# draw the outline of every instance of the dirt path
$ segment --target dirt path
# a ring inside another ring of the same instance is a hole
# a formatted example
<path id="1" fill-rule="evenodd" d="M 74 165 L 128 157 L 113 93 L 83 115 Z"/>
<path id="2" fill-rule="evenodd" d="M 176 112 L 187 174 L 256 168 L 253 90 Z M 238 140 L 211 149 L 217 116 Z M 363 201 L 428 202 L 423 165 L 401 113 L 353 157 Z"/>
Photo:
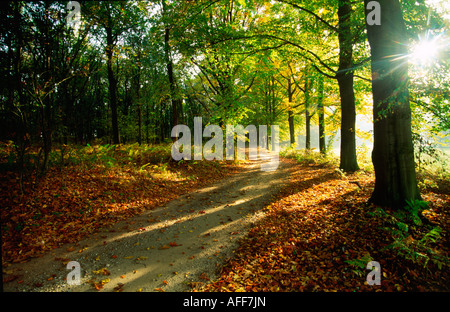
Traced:
<path id="1" fill-rule="evenodd" d="M 4 269 L 11 274 L 18 275 L 17 279 L 4 285 L 5 291 L 74 291 L 78 292 L 97 291 L 93 282 L 103 291 L 121 290 L 126 291 L 188 291 L 215 277 L 215 273 L 237 246 L 237 242 L 246 232 L 247 227 L 263 215 L 262 210 L 277 191 L 287 180 L 290 164 L 280 159 L 278 170 L 268 172 L 260 171 L 260 164 L 268 160 L 251 161 L 244 171 L 211 186 L 180 197 L 157 209 L 116 224 L 107 231 L 100 232 L 74 246 L 68 245 L 55 250 L 40 258 L 33 259 L 26 263 L 16 264 Z M 69 272 L 65 264 L 69 261 L 78 261 L 81 269 L 81 285 L 67 285 L 66 277 Z"/>

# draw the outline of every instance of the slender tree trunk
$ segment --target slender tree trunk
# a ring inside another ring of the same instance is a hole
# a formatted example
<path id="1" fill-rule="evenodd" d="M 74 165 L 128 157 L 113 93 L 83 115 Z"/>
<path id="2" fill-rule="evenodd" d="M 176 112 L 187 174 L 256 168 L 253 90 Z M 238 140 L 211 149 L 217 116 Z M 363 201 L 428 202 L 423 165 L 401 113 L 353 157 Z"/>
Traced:
<path id="1" fill-rule="evenodd" d="M 411 130 L 411 112 L 409 103 L 408 82 L 408 64 L 404 57 L 408 54 L 406 28 L 403 20 L 401 6 L 398 0 L 380 0 L 381 14 L 381 25 L 366 25 L 371 52 L 374 126 L 374 146 L 372 154 L 372 159 L 375 171 L 375 188 L 369 201 L 375 204 L 395 208 L 401 208 L 405 206 L 407 200 L 417 200 L 421 199 L 417 185 L 414 160 L 414 154 Z M 368 0 L 364 0 L 367 8 Z M 366 16 L 370 12 L 366 11 Z"/>
<path id="2" fill-rule="evenodd" d="M 160 115 L 160 119 L 159 134 L 159 142 L 163 142 L 165 138 L 165 117 L 163 111 L 163 102 L 161 102 L 160 105 L 160 112 L 159 110 Z"/>
<path id="3" fill-rule="evenodd" d="M 349 172 L 353 172 L 359 169 L 357 162 L 356 151 L 356 141 L 355 131 L 356 121 L 355 98 L 353 88 L 353 80 L 352 43 L 351 18 L 352 10 L 350 0 L 339 0 L 338 14 L 339 22 L 339 32 L 338 37 L 340 50 L 339 55 L 339 69 L 336 77 L 338 81 L 341 101 L 341 137 L 340 160 L 340 169 Z"/>
<path id="4" fill-rule="evenodd" d="M 21 78 L 22 60 L 22 49 L 23 41 L 21 8 L 23 4 L 19 1 L 13 2 L 14 26 L 15 41 L 9 36 L 10 44 L 11 57 L 13 65 L 12 78 L 13 83 L 11 89 L 10 87 L 9 109 L 11 113 L 14 127 L 17 131 L 14 140 L 18 157 L 19 183 L 22 194 L 25 192 L 24 182 L 25 172 L 24 160 L 27 147 L 30 143 L 28 132 L 29 126 L 25 106 L 25 100 Z M 18 101 L 18 108 L 15 108 L 14 101 Z M 19 112 L 16 114 L 13 112 Z"/>
<path id="5" fill-rule="evenodd" d="M 113 59 L 113 52 L 115 45 L 111 25 L 106 26 L 107 42 L 106 50 L 107 60 L 107 68 L 109 88 L 110 104 L 111 110 L 112 126 L 113 144 L 120 144 L 120 140 L 118 122 L 118 117 L 117 108 L 118 104 L 117 97 L 117 81 L 113 69 L 112 65 Z"/>
<path id="6" fill-rule="evenodd" d="M 304 92 L 305 96 L 305 119 L 306 135 L 305 146 L 306 150 L 310 150 L 311 148 L 311 123 L 310 104 L 311 80 L 308 76 L 308 71 L 306 71 L 305 74 L 306 77 L 305 80 Z"/>
<path id="7" fill-rule="evenodd" d="M 141 145 L 142 143 L 142 112 L 141 105 L 142 104 L 138 103 L 138 144 Z"/>
<path id="8" fill-rule="evenodd" d="M 289 103 L 288 118 L 289 127 L 290 137 L 290 143 L 293 144 L 295 143 L 295 137 L 294 118 L 294 113 L 291 107 L 292 107 L 293 94 L 292 85 L 291 79 L 289 77 L 288 82 L 288 99 Z"/>
<path id="9" fill-rule="evenodd" d="M 46 8 L 45 23 L 45 62 L 44 66 L 45 70 L 42 75 L 44 83 L 44 87 L 45 97 L 41 101 L 41 114 L 42 120 L 41 120 L 43 144 L 44 158 L 41 170 L 42 175 L 47 171 L 49 156 L 52 146 L 52 132 L 53 128 L 51 111 L 52 107 L 52 95 L 51 91 L 53 83 L 51 82 L 54 80 L 51 61 L 52 61 L 52 52 L 53 40 L 50 33 L 49 3 L 46 3 L 45 10 Z"/>
<path id="10" fill-rule="evenodd" d="M 311 124 L 310 119 L 311 121 L 311 116 L 309 112 L 309 105 L 310 104 L 306 103 L 305 115 L 306 135 L 306 139 L 305 148 L 308 150 L 312 149 L 311 148 Z"/>
<path id="11" fill-rule="evenodd" d="M 175 79 L 173 69 L 173 62 L 171 57 L 170 34 L 170 27 L 166 24 L 164 39 L 164 46 L 166 66 L 168 75 L 170 92 L 172 107 L 172 126 L 175 126 L 179 124 L 179 109 L 181 106 L 181 102 L 178 98 Z M 162 1 L 163 9 L 163 14 L 166 14 L 166 1 Z M 173 139 L 175 142 L 177 139 L 175 136 Z"/>
<path id="12" fill-rule="evenodd" d="M 140 100 L 141 69 L 141 53 L 139 50 L 138 55 L 138 67 L 137 72 L 134 76 L 132 81 L 134 93 L 133 101 L 136 106 L 137 104 L 138 130 L 138 144 L 141 145 L 142 143 L 142 110 Z"/>
<path id="13" fill-rule="evenodd" d="M 150 141 L 149 138 L 149 131 L 150 119 L 149 114 L 150 116 L 149 111 L 149 105 L 147 102 L 146 107 L 146 124 L 145 122 L 146 128 L 146 142 L 148 145 Z"/>
<path id="14" fill-rule="evenodd" d="M 324 78 L 321 74 L 319 77 L 318 96 L 318 107 L 319 129 L 319 149 L 321 154 L 325 154 L 326 152 L 326 148 L 325 127 L 325 112 L 323 102 L 324 82 Z"/>
<path id="15" fill-rule="evenodd" d="M 172 122 L 173 126 L 178 125 L 179 121 L 179 110 L 180 102 L 177 95 L 175 78 L 173 71 L 173 64 L 172 60 L 170 56 L 170 45 L 169 41 L 170 35 L 170 29 L 166 27 L 165 34 L 165 44 L 166 64 L 168 75 L 172 107 Z"/>

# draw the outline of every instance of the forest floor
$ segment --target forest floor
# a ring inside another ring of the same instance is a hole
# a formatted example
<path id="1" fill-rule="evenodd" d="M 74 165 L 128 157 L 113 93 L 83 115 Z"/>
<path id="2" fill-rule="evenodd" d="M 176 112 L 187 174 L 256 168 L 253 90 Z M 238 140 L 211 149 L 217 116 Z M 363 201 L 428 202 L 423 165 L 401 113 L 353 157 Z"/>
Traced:
<path id="1" fill-rule="evenodd" d="M 3 260 L 3 279 L 5 291 L 292 291 L 449 291 L 450 219 L 450 184 L 445 180 L 428 181 L 422 190 L 423 199 L 430 204 L 423 213 L 424 225 L 410 224 L 395 212 L 367 204 L 374 182 L 373 172 L 361 170 L 353 174 L 344 174 L 327 162 L 305 161 L 298 163 L 295 159 L 281 158 L 279 168 L 272 172 L 260 171 L 261 160 L 254 162 L 190 162 L 147 165 L 133 149 L 108 151 L 103 154 L 94 148 L 96 155 L 103 155 L 102 164 L 89 160 L 90 166 L 76 164 L 52 168 L 32 191 L 22 196 L 17 186 L 17 175 L 9 171 L 3 174 L 1 181 Z M 381 263 L 381 285 L 368 285 L 366 264 L 372 260 Z M 78 261 L 81 271 L 81 285 L 68 286 L 66 279 L 69 271 L 66 266 L 69 261 Z M 132 156 L 130 164 L 115 164 L 109 153 Z"/>
<path id="2" fill-rule="evenodd" d="M 188 291 L 196 288 L 213 277 L 224 261 L 232 256 L 238 242 L 246 233 L 249 226 L 261 216 L 260 212 L 271 200 L 287 179 L 294 161 L 283 161 L 276 171 L 261 171 L 260 165 L 268 160 L 261 159 L 254 162 L 244 162 L 238 165 L 232 163 L 211 165 L 206 168 L 199 162 L 193 165 L 197 179 L 184 189 L 168 181 L 159 181 L 162 192 L 151 195 L 154 208 L 145 203 L 145 211 L 136 206 L 131 210 L 124 207 L 124 217 L 116 210 L 105 219 L 98 213 L 73 219 L 68 216 L 72 210 L 82 207 L 73 204 L 74 197 L 64 191 L 78 189 L 78 194 L 91 200 L 106 192 L 112 193 L 101 202 L 119 202 L 119 209 L 126 204 L 112 194 L 125 193 L 141 200 L 138 191 L 143 185 L 119 183 L 105 187 L 103 179 L 90 179 L 96 169 L 84 170 L 77 175 L 70 172 L 63 192 L 59 186 L 60 174 L 49 175 L 49 180 L 41 182 L 37 192 L 45 196 L 46 202 L 37 197 L 37 204 L 51 208 L 48 214 L 35 220 L 31 217 L 40 210 L 28 204 L 20 213 L 8 218 L 15 220 L 21 216 L 23 225 L 20 244 L 11 236 L 6 236 L 5 261 L 4 278 L 6 291 L 151 291 Z M 68 285 L 66 279 L 68 272 L 66 265 L 69 261 L 78 261 L 82 274 L 81 285 Z M 28 223 L 47 220 L 33 227 Z M 107 172 L 116 178 L 118 173 Z M 56 211 L 58 218 L 52 218 Z M 44 226 L 50 226 L 49 233 Z M 146 191 L 142 197 L 150 195 Z M 84 229 L 87 233 L 81 236 Z"/>

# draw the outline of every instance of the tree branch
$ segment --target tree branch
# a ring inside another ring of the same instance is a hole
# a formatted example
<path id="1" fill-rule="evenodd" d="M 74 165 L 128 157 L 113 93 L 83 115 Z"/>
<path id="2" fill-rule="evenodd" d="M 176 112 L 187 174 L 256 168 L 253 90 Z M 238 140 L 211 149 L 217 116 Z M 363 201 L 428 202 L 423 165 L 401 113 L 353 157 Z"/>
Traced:
<path id="1" fill-rule="evenodd" d="M 263 34 L 262 37 L 268 37 L 268 38 L 280 40 L 286 43 L 296 47 L 305 52 L 313 56 L 319 63 L 330 71 L 334 73 L 336 73 L 336 71 L 332 69 L 332 68 L 322 61 L 318 55 L 311 51 L 296 43 L 290 41 L 284 38 L 281 38 L 275 35 Z M 314 63 L 314 61 L 310 58 L 303 55 L 306 59 Z M 329 77 L 333 77 L 326 74 L 321 71 L 320 72 Z"/>
<path id="2" fill-rule="evenodd" d="M 293 6 L 295 8 L 303 11 L 315 17 L 316 19 L 317 20 L 321 22 L 325 25 L 330 29 L 334 31 L 339 32 L 339 29 L 336 27 L 330 24 L 319 16 L 313 12 L 305 8 L 293 3 L 288 2 L 290 1 L 280 0 L 276 0 L 276 1 Z"/>
<path id="3" fill-rule="evenodd" d="M 211 87 L 216 93 L 216 94 L 220 94 L 219 89 L 218 91 L 214 85 L 213 85 L 208 76 L 205 72 L 203 66 L 199 65 L 192 57 L 191 60 L 200 70 L 203 74 L 207 80 Z"/>
<path id="4" fill-rule="evenodd" d="M 369 82 L 372 82 L 372 80 L 368 78 L 367 78 L 357 75 L 354 74 L 353 77 L 362 79 Z"/>

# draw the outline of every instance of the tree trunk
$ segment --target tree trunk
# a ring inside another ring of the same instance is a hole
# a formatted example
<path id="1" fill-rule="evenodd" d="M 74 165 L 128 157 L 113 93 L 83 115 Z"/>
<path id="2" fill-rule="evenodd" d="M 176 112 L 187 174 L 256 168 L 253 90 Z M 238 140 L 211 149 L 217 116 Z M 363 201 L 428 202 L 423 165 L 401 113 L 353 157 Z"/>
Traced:
<path id="1" fill-rule="evenodd" d="M 289 128 L 290 138 L 290 142 L 291 144 L 295 144 L 295 137 L 294 118 L 294 113 L 291 107 L 292 107 L 293 94 L 292 87 L 291 79 L 289 77 L 288 82 L 288 99 L 289 103 L 288 118 Z"/>
<path id="2" fill-rule="evenodd" d="M 319 149 L 321 154 L 325 154 L 326 152 L 325 128 L 325 112 L 323 102 L 324 81 L 324 77 L 320 74 L 318 84 L 319 82 L 318 91 L 318 107 L 319 131 Z"/>
<path id="3" fill-rule="evenodd" d="M 306 103 L 305 115 L 306 121 L 305 120 L 306 130 L 306 139 L 305 148 L 308 150 L 312 149 L 311 148 L 311 124 L 310 119 L 311 121 L 311 116 L 309 113 L 309 105 L 310 104 Z"/>
<path id="4" fill-rule="evenodd" d="M 45 23 L 45 55 L 45 62 L 44 67 L 45 71 L 42 75 L 44 83 L 44 98 L 40 100 L 41 102 L 41 121 L 44 157 L 41 172 L 43 174 L 47 171 L 49 156 L 52 146 L 52 134 L 53 130 L 52 115 L 52 82 L 54 78 L 53 76 L 52 63 L 52 52 L 53 40 L 50 31 L 49 4 L 46 2 L 45 8 L 46 12 Z"/>
<path id="5" fill-rule="evenodd" d="M 357 162 L 356 151 L 356 144 L 355 127 L 356 121 L 355 98 L 353 89 L 352 52 L 352 41 L 351 20 L 352 8 L 349 0 L 339 0 L 338 14 L 339 22 L 339 32 L 338 36 L 340 49 L 339 56 L 339 69 L 336 77 L 338 81 L 341 103 L 341 137 L 340 160 L 340 169 L 349 172 L 353 172 L 359 169 Z"/>
<path id="6" fill-rule="evenodd" d="M 308 70 L 306 70 L 305 75 L 306 76 L 305 81 L 304 91 L 305 97 L 305 121 L 306 131 L 305 148 L 310 151 L 311 145 L 311 131 L 310 126 L 311 128 L 311 121 L 310 123 L 311 118 L 310 109 L 310 97 L 311 81 L 309 77 L 308 76 Z"/>
<path id="7" fill-rule="evenodd" d="M 115 44 L 112 32 L 112 28 L 109 24 L 106 28 L 107 38 L 106 54 L 107 56 L 107 67 L 109 88 L 110 102 L 111 110 L 112 124 L 113 144 L 120 144 L 119 129 L 118 125 L 117 102 L 117 83 L 112 66 L 113 52 Z"/>
<path id="8" fill-rule="evenodd" d="M 404 56 L 408 55 L 406 28 L 403 20 L 401 6 L 398 0 L 380 0 L 381 14 L 381 25 L 371 25 L 366 24 L 369 42 L 371 49 L 372 79 L 374 127 L 374 146 L 372 154 L 372 160 L 375 171 L 375 188 L 369 201 L 375 204 L 395 208 L 401 208 L 405 206 L 407 200 L 421 200 L 420 194 L 417 186 L 411 128 L 411 112 L 409 103 L 408 82 L 408 64 Z M 366 8 L 368 0 L 364 0 Z M 366 16 L 370 12 L 366 11 Z"/>
<path id="9" fill-rule="evenodd" d="M 141 53 L 139 50 L 138 55 L 138 67 L 137 72 L 134 76 L 132 81 L 134 93 L 133 101 L 136 106 L 137 104 L 138 130 L 138 144 L 141 145 L 142 143 L 142 111 L 140 99 L 141 71 Z"/>
<path id="10" fill-rule="evenodd" d="M 170 37 L 170 28 L 167 24 L 165 30 L 164 42 L 164 46 L 166 66 L 168 75 L 170 92 L 172 107 L 172 127 L 179 124 L 179 107 L 181 107 L 181 102 L 178 98 L 175 79 L 173 71 L 173 64 L 171 56 Z M 166 14 L 166 2 L 162 0 L 163 10 L 163 14 Z M 177 137 L 173 137 L 173 141 L 177 141 Z"/>

